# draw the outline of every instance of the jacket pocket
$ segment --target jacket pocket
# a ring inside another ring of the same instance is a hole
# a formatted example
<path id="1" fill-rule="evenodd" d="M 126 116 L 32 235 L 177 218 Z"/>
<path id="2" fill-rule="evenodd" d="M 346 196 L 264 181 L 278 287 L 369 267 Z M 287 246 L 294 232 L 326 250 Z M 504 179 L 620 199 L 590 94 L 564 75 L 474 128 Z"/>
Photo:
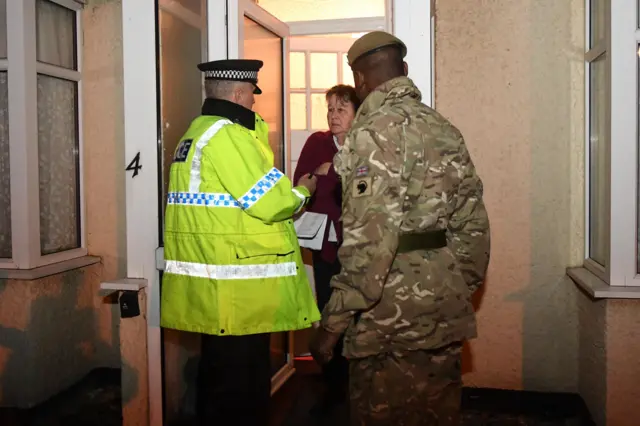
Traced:
<path id="1" fill-rule="evenodd" d="M 285 258 L 295 253 L 295 248 L 285 234 L 263 234 L 255 236 L 255 239 L 245 240 L 241 243 L 234 244 L 234 258 L 239 261 L 253 259 L 259 261 L 261 257 L 265 260 L 276 258 Z"/>

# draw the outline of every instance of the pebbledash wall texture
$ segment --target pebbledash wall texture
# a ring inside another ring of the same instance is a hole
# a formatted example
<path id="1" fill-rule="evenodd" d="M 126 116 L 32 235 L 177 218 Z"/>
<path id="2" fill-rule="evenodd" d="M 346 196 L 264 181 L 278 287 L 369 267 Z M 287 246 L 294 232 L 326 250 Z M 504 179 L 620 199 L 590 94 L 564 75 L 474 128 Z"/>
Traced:
<path id="1" fill-rule="evenodd" d="M 565 274 L 566 266 L 581 266 L 584 250 L 584 159 L 585 137 L 584 72 L 584 0 L 561 0 L 525 1 L 493 0 L 472 8 L 463 0 L 437 0 L 436 6 L 436 108 L 454 122 L 464 134 L 485 185 L 485 193 L 492 226 L 492 259 L 485 289 L 478 297 L 479 338 L 471 343 L 465 359 L 465 384 L 475 386 L 550 391 L 580 392 L 598 425 L 630 426 L 636 424 L 632 411 L 640 391 L 634 384 L 640 377 L 640 346 L 628 344 L 640 338 L 640 301 L 593 301 L 581 292 Z"/>

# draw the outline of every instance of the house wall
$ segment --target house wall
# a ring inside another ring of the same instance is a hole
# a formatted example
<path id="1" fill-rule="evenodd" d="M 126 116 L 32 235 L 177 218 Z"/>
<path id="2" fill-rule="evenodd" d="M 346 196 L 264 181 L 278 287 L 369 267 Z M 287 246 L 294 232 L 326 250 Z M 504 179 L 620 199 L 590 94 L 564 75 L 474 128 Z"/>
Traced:
<path id="1" fill-rule="evenodd" d="M 124 276 L 126 264 L 123 144 L 122 40 L 120 1 L 90 0 L 82 13 L 83 25 L 83 143 L 86 240 L 89 254 L 103 259 L 100 263 L 35 280 L 0 279 L 0 406 L 30 407 L 45 400 L 76 382 L 95 367 L 121 367 L 119 335 L 119 308 L 113 299 L 100 294 L 99 288 L 102 281 Z"/>
<path id="2" fill-rule="evenodd" d="M 492 226 L 492 257 L 486 286 L 477 296 L 479 338 L 471 342 L 465 357 L 465 384 L 472 386 L 549 391 L 580 392 L 597 423 L 620 426 L 635 424 L 632 411 L 640 392 L 634 384 L 640 377 L 640 347 L 630 344 L 639 338 L 640 301 L 594 301 L 578 290 L 565 275 L 565 267 L 581 265 L 584 251 L 584 0 L 509 1 L 495 0 L 471 9 L 465 0 L 436 1 L 436 108 L 455 123 L 463 132 L 485 186 L 485 195 Z"/>

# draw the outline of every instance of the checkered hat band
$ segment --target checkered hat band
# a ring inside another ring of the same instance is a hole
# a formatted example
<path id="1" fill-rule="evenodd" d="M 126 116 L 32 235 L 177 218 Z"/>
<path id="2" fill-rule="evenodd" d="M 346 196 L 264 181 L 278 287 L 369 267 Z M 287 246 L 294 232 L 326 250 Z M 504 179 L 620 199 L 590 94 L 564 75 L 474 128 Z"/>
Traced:
<path id="1" fill-rule="evenodd" d="M 236 80 L 240 81 L 245 80 L 257 80 L 258 72 L 256 71 L 225 70 L 216 70 L 212 71 L 205 71 L 205 78 L 215 79 L 230 80 Z"/>

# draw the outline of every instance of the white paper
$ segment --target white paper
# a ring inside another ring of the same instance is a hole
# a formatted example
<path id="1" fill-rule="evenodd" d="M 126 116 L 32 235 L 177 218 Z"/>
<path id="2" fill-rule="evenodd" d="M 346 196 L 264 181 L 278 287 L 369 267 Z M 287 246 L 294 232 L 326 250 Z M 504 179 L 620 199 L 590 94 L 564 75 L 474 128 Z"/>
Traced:
<path id="1" fill-rule="evenodd" d="M 326 214 L 322 214 L 310 212 L 304 212 L 294 223 L 295 230 L 301 247 L 305 247 L 314 250 L 321 250 L 328 218 Z"/>
<path id="2" fill-rule="evenodd" d="M 337 237 L 337 235 L 335 227 L 333 221 L 330 222 L 330 227 L 328 239 L 329 242 L 338 242 Z"/>

